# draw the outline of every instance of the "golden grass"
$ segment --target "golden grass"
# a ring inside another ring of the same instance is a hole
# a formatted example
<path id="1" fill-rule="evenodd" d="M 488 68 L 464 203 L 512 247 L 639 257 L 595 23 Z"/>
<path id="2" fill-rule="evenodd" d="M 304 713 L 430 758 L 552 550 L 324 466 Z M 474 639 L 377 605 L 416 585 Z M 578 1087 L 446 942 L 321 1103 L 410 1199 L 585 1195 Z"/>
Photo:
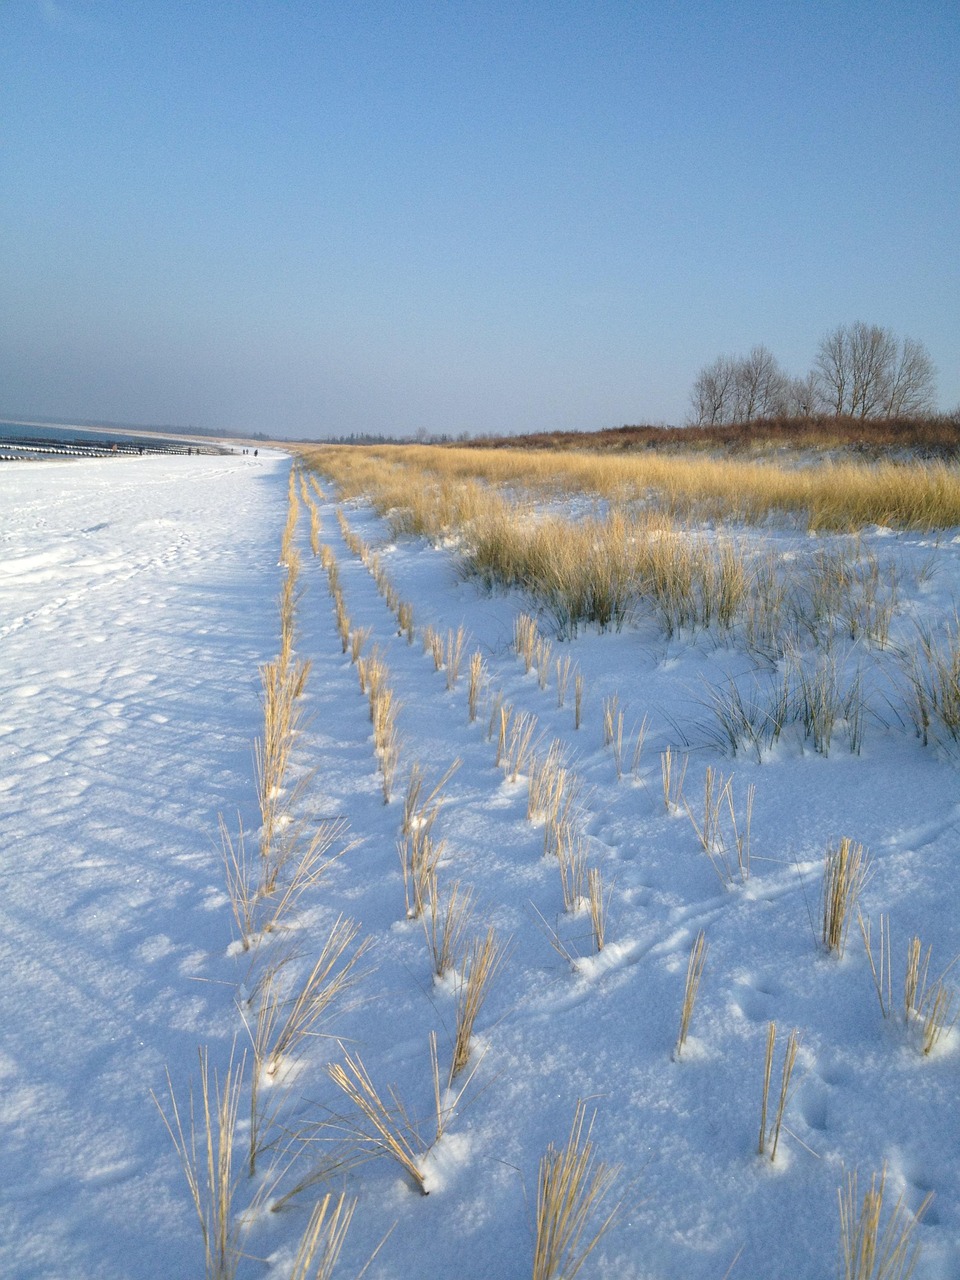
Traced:
<path id="1" fill-rule="evenodd" d="M 260 866 L 255 871 L 253 860 L 247 853 L 243 828 L 240 822 L 236 844 L 233 840 L 222 815 L 218 815 L 221 854 L 224 865 L 226 884 L 232 912 L 240 941 L 244 951 L 248 951 L 257 932 L 257 906 L 260 900 Z"/>
<path id="2" fill-rule="evenodd" d="M 413 826 L 397 845 L 401 863 L 407 919 L 420 919 L 425 907 L 430 901 L 432 891 L 436 884 L 436 869 L 446 849 L 445 840 L 434 841 L 429 825 Z"/>
<path id="3" fill-rule="evenodd" d="M 351 662 L 354 664 L 358 663 L 362 654 L 363 648 L 371 633 L 371 627 L 359 627 L 351 629 L 350 636 L 350 646 Z"/>
<path id="4" fill-rule="evenodd" d="M 536 744 L 536 735 L 538 727 L 537 717 L 529 712 L 521 711 L 510 714 L 508 708 L 502 708 L 501 736 L 499 745 L 505 741 L 505 749 L 503 753 L 509 780 L 513 783 L 528 764 Z"/>
<path id="5" fill-rule="evenodd" d="M 928 631 L 920 629 L 916 645 L 900 654 L 900 663 L 906 677 L 909 708 L 918 734 L 926 746 L 931 736 L 948 743 L 960 742 L 960 622 L 955 618 L 938 640 Z"/>
<path id="6" fill-rule="evenodd" d="M 842 531 L 877 524 L 900 528 L 945 528 L 960 525 L 960 472 L 954 465 L 937 462 L 828 463 L 804 468 L 780 467 L 773 461 L 754 462 L 694 455 L 666 456 L 651 450 L 631 455 L 606 456 L 557 451 L 442 449 L 426 446 L 384 446 L 361 451 L 334 447 L 304 450 L 306 464 L 334 478 L 346 495 L 392 487 L 388 507 L 410 510 L 410 487 L 401 477 L 409 469 L 433 478 L 437 492 L 477 481 L 494 486 L 514 485 L 533 491 L 587 492 L 615 501 L 642 500 L 654 494 L 661 509 L 684 520 L 713 517 L 760 522 L 776 511 L 805 520 L 811 529 Z M 442 502 L 450 525 L 463 518 L 461 504 L 447 491 Z M 437 517 L 426 514 L 410 521 L 410 531 L 433 535 Z M 417 499 L 432 497 L 423 485 L 417 491 Z"/>
<path id="7" fill-rule="evenodd" d="M 537 671 L 538 683 L 541 690 L 546 690 L 548 685 L 552 652 L 552 644 L 547 640 L 541 637 L 536 644 L 534 656 L 534 665 Z"/>
<path id="8" fill-rule="evenodd" d="M 565 749 L 561 740 L 555 739 L 546 753 L 531 759 L 528 790 L 527 819 L 542 818 L 554 827 L 569 824 L 578 804 L 582 788 L 580 781 L 575 772 L 564 763 Z"/>
<path id="9" fill-rule="evenodd" d="M 872 924 L 858 910 L 857 916 L 872 977 L 883 1017 L 888 1018 L 892 1011 L 892 963 L 889 916 L 879 915 L 879 940 L 875 953 L 872 937 Z"/>
<path id="10" fill-rule="evenodd" d="M 602 874 L 599 868 L 590 868 L 587 875 L 587 898 L 594 948 L 598 953 L 603 950 L 606 942 L 606 925 L 608 901 L 604 896 Z"/>
<path id="11" fill-rule="evenodd" d="M 303 979 L 294 990 L 279 989 L 277 968 L 268 970 L 258 987 L 259 1005 L 254 1040 L 255 1070 L 274 1076 L 284 1061 L 302 1052 L 305 1040 L 313 1034 L 315 1026 L 340 996 L 358 982 L 363 975 L 355 969 L 371 944 L 366 938 L 356 948 L 352 945 L 360 930 L 359 924 L 340 915 L 332 926 L 319 954 Z"/>
<path id="12" fill-rule="evenodd" d="M 408 602 L 400 601 L 396 610 L 398 627 L 401 632 L 406 634 L 408 644 L 412 645 L 415 637 L 415 631 L 414 614 L 412 605 Z"/>
<path id="13" fill-rule="evenodd" d="M 745 884 L 750 872 L 750 840 L 755 788 L 753 784 L 748 785 L 743 814 L 738 818 L 733 793 L 733 775 L 725 779 L 722 773 L 707 766 L 705 773 L 703 812 L 699 817 L 683 797 L 683 804 L 703 850 L 708 856 L 722 884 L 726 887 L 732 885 L 737 877 Z M 665 797 L 669 794 L 671 763 L 663 759 Z"/>
<path id="14" fill-rule="evenodd" d="M 425 777 L 419 764 L 415 762 L 410 771 L 403 807 L 398 848 L 403 876 L 406 912 L 408 918 L 421 918 L 425 907 L 433 904 L 433 895 L 436 885 L 436 868 L 445 850 L 445 842 L 433 840 L 433 828 L 444 802 L 443 790 L 462 762 L 457 758 L 448 768 L 430 792 L 424 796 Z"/>
<path id="15" fill-rule="evenodd" d="M 518 655 L 524 662 L 525 672 L 529 673 L 533 664 L 535 650 L 538 638 L 538 631 L 536 621 L 530 616 L 521 612 L 514 620 L 514 646 Z"/>
<path id="16" fill-rule="evenodd" d="M 607 1211 L 602 1207 L 621 1172 L 620 1166 L 609 1164 L 599 1159 L 591 1136 L 595 1115 L 587 1121 L 586 1109 L 582 1101 L 577 1101 L 570 1133 L 564 1146 L 558 1149 L 551 1142 L 539 1164 L 535 1238 L 532 1280 L 573 1280 L 613 1222 L 620 1207 L 619 1202 Z"/>

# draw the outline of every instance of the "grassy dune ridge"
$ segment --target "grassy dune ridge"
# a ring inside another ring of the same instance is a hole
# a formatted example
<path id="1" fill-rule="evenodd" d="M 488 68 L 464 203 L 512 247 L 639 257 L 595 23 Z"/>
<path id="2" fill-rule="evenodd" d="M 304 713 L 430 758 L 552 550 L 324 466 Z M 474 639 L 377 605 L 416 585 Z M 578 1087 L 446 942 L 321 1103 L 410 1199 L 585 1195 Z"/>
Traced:
<path id="1" fill-rule="evenodd" d="M 614 455 L 514 449 L 497 451 L 410 445 L 355 449 L 339 446 L 303 450 L 308 462 L 335 476 L 346 494 L 376 490 L 379 504 L 392 502 L 415 513 L 423 495 L 411 491 L 411 474 L 422 490 L 425 478 L 436 485 L 451 522 L 462 521 L 480 499 L 467 488 L 456 495 L 448 486 L 474 481 L 489 487 L 514 486 L 542 496 L 552 491 L 587 494 L 619 504 L 641 504 L 684 521 L 729 520 L 756 523 L 780 516 L 801 522 L 811 531 L 852 531 L 872 523 L 899 529 L 937 529 L 960 525 L 960 471 L 956 464 L 939 461 L 827 462 L 813 467 L 690 454 L 670 457 L 657 453 Z"/>

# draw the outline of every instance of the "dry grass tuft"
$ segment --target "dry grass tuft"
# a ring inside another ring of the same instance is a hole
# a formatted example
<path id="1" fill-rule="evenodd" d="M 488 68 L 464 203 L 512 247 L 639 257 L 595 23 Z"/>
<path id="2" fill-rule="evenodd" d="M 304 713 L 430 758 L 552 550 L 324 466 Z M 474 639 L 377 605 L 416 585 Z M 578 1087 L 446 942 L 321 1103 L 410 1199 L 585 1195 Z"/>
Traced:
<path id="1" fill-rule="evenodd" d="M 585 888 L 587 872 L 585 851 L 582 836 L 569 826 L 565 825 L 556 829 L 554 849 L 559 865 L 564 906 L 565 912 L 572 914 L 580 910 L 585 896 Z"/>
<path id="2" fill-rule="evenodd" d="M 221 851 L 232 912 L 243 951 L 248 951 L 257 932 L 256 909 L 259 901 L 260 867 L 254 872 L 254 863 L 247 853 L 243 828 L 241 822 L 236 845 L 233 841 L 222 815 L 218 815 Z"/>
<path id="3" fill-rule="evenodd" d="M 422 1194 L 428 1194 L 422 1164 L 427 1149 L 422 1142 L 417 1128 L 393 1089 L 389 1089 L 389 1100 L 385 1100 L 373 1083 L 361 1059 L 344 1051 L 344 1063 L 331 1063 L 327 1069 L 331 1078 L 358 1110 L 366 1123 L 359 1126 L 350 1126 L 351 1133 L 365 1146 L 399 1164 Z"/>
<path id="4" fill-rule="evenodd" d="M 351 629 L 350 638 L 350 644 L 351 662 L 356 665 L 360 660 L 365 643 L 369 639 L 371 632 L 371 628 L 367 627 L 360 627 Z"/>
<path id="5" fill-rule="evenodd" d="M 264 913 L 260 928 L 264 932 L 271 932 L 281 927 L 304 892 L 316 885 L 331 865 L 351 847 L 343 841 L 348 828 L 344 819 L 321 821 L 314 828 L 304 821 L 286 827 L 281 841 L 275 844 L 273 857 L 269 863 L 265 863 L 259 891 Z"/>
<path id="6" fill-rule="evenodd" d="M 538 684 L 541 690 L 546 690 L 548 685 L 552 653 L 552 645 L 547 639 L 539 638 L 536 644 L 534 655 L 534 665 L 536 669 L 538 678 Z"/>
<path id="7" fill-rule="evenodd" d="M 865 919 L 858 909 L 857 913 L 858 921 L 874 984 L 883 1017 L 888 1018 L 892 1011 L 892 973 L 889 916 L 879 915 L 879 943 L 875 954 L 872 939 L 872 926 L 869 919 Z"/>
<path id="8" fill-rule="evenodd" d="M 458 683 L 466 638 L 464 629 L 461 625 L 456 632 L 448 629 L 444 655 L 444 663 L 446 675 L 446 685 L 448 690 L 453 690 Z"/>
<path id="9" fill-rule="evenodd" d="M 573 1280 L 612 1223 L 620 1207 L 619 1201 L 601 1218 L 603 1204 L 621 1172 L 620 1167 L 599 1160 L 591 1136 L 595 1115 L 587 1121 L 584 1103 L 578 1100 L 570 1133 L 564 1147 L 558 1150 L 550 1143 L 539 1165 L 535 1242 L 532 1280 Z"/>
<path id="10" fill-rule="evenodd" d="M 422 1136 L 420 1123 L 412 1116 L 392 1086 L 388 1088 L 386 1097 L 377 1089 L 358 1055 L 352 1056 L 344 1050 L 344 1064 L 330 1064 L 327 1069 L 332 1080 L 343 1091 L 363 1118 L 360 1122 L 345 1121 L 347 1130 L 355 1141 L 375 1154 L 389 1157 L 404 1170 L 421 1193 L 427 1195 L 426 1175 L 423 1167 L 425 1155 L 441 1140 L 473 1075 L 472 1071 L 457 1092 L 444 1098 L 441 1089 L 435 1032 L 430 1032 L 429 1045 L 434 1108 L 429 1137 Z"/>
<path id="11" fill-rule="evenodd" d="M 313 1034 L 317 1023 L 330 1009 L 335 1001 L 358 982 L 363 975 L 355 968 L 370 946 L 368 938 L 352 949 L 360 928 L 359 923 L 341 916 L 334 923 L 317 958 L 299 986 L 292 991 L 281 991 L 276 968 L 268 970 L 258 985 L 259 1005 L 254 1040 L 255 1066 L 258 1074 L 276 1075 L 283 1061 L 295 1056 L 302 1050 L 305 1039 Z"/>
<path id="12" fill-rule="evenodd" d="M 688 1034 L 690 1022 L 705 964 L 708 947 L 706 943 L 704 931 L 700 929 L 693 943 L 688 961 L 684 991 L 679 1032 L 674 1052 L 674 1058 L 679 1059 Z"/>
<path id="13" fill-rule="evenodd" d="M 429 824 L 414 826 L 397 844 L 403 877 L 406 914 L 408 919 L 420 919 L 436 885 L 436 870 L 446 848 L 445 840 L 434 841 Z"/>
<path id="14" fill-rule="evenodd" d="M 768 1138 L 772 1138 L 770 1150 L 770 1161 L 775 1161 L 783 1117 L 789 1094 L 789 1086 L 799 1046 L 799 1033 L 795 1028 L 789 1035 L 783 1063 L 781 1085 L 776 1113 L 770 1135 L 767 1131 L 768 1099 L 776 1035 L 776 1024 L 772 1021 L 768 1025 L 764 1071 L 761 1118 L 758 1147 L 758 1154 L 764 1155 Z"/>
<path id="15" fill-rule="evenodd" d="M 918 734 L 926 746 L 931 736 L 948 744 L 960 743 L 960 623 L 955 617 L 953 624 L 938 641 L 927 631 L 921 629 L 917 643 L 912 649 L 900 655 L 900 663 L 906 677 L 909 708 Z"/>
<path id="16" fill-rule="evenodd" d="M 860 893 L 867 881 L 869 872 L 869 860 L 862 846 L 844 836 L 836 849 L 828 849 L 825 860 L 821 900 L 821 939 L 826 950 L 839 956 L 843 955 L 850 918 Z"/>
<path id="17" fill-rule="evenodd" d="M 412 645 L 415 637 L 415 630 L 413 606 L 408 602 L 400 602 L 397 609 L 397 620 L 400 631 L 406 634 L 408 644 Z"/>
<path id="18" fill-rule="evenodd" d="M 752 784 L 748 786 L 743 815 L 738 819 L 732 789 L 733 777 L 725 778 L 708 766 L 705 772 L 703 819 L 698 819 L 685 798 L 683 803 L 702 848 L 707 854 L 722 884 L 729 888 L 738 877 L 744 884 L 749 877 L 750 865 L 750 838 L 755 789 Z M 735 854 L 736 866 L 731 856 Z"/>
<path id="19" fill-rule="evenodd" d="M 624 712 L 619 708 L 619 696 L 615 694 L 611 697 L 603 700 L 602 708 L 603 714 L 603 745 L 612 747 L 618 780 L 622 778 Z"/>
<path id="20" fill-rule="evenodd" d="M 886 1224 L 881 1231 L 886 1178 L 885 1165 L 878 1178 L 876 1173 L 872 1175 L 869 1189 L 860 1204 L 856 1171 L 847 1174 L 845 1183 L 838 1191 L 840 1220 L 840 1274 L 843 1280 L 909 1280 L 919 1259 L 920 1245 L 913 1238 L 915 1230 L 933 1199 L 933 1192 L 926 1196 L 915 1215 L 910 1213 L 900 1195 L 889 1213 Z"/>
<path id="21" fill-rule="evenodd" d="M 452 883 L 442 905 L 435 875 L 431 873 L 431 881 L 427 890 L 428 908 L 421 916 L 427 941 L 431 956 L 434 974 L 439 979 L 457 967 L 460 961 L 464 936 L 472 918 L 474 903 L 473 890 L 461 887 L 459 880 Z"/>
<path id="22" fill-rule="evenodd" d="M 465 955 L 462 974 L 457 993 L 455 1042 L 450 1073 L 451 1082 L 463 1069 L 469 1060 L 471 1040 L 475 1023 L 498 970 L 506 957 L 508 944 L 499 942 L 492 926 L 482 938 L 475 938 Z"/>
<path id="23" fill-rule="evenodd" d="M 449 767 L 430 793 L 424 796 L 423 791 L 425 778 L 421 767 L 415 763 L 411 770 L 404 802 L 398 847 L 403 875 L 407 918 L 420 918 L 426 905 L 433 902 L 436 868 L 445 850 L 445 841 L 435 842 L 432 834 L 434 825 L 444 802 L 443 789 L 461 764 L 459 757 Z"/>
<path id="24" fill-rule="evenodd" d="M 575 730 L 580 730 L 582 722 L 583 700 L 585 687 L 584 678 L 579 671 L 575 674 L 574 687 L 574 726 Z"/>
<path id="25" fill-rule="evenodd" d="M 666 813 L 679 813 L 681 806 L 686 804 L 683 795 L 683 785 L 688 765 L 688 756 L 677 757 L 669 746 L 661 755 L 661 771 L 664 805 Z"/>
<path id="26" fill-rule="evenodd" d="M 609 898 L 604 899 L 602 873 L 598 868 L 590 868 L 587 877 L 587 897 L 594 947 L 598 953 L 602 951 L 605 945 L 606 937 L 606 921 Z"/>
<path id="27" fill-rule="evenodd" d="M 920 1027 L 922 1053 L 928 1055 L 940 1040 L 956 1023 L 960 1012 L 957 1008 L 956 994 L 943 980 L 951 965 L 934 981 L 929 981 L 929 964 L 932 952 L 929 946 L 924 954 L 919 936 L 913 936 L 908 946 L 904 986 L 904 1016 L 906 1022 L 916 1021 Z"/>
<path id="28" fill-rule="evenodd" d="M 567 655 L 562 659 L 557 658 L 555 666 L 556 671 L 557 705 L 562 709 L 565 705 L 572 664 L 571 658 Z"/>
<path id="29" fill-rule="evenodd" d="M 470 659 L 468 685 L 468 709 L 469 721 L 472 723 L 476 721 L 480 696 L 487 682 L 486 664 L 480 651 L 474 651 Z"/>
<path id="30" fill-rule="evenodd" d="M 168 1071 L 166 1077 L 170 1108 L 170 1116 L 155 1094 L 151 1094 L 177 1152 L 199 1222 L 204 1246 L 206 1275 L 209 1280 L 232 1280 L 241 1256 L 237 1236 L 238 1228 L 233 1216 L 233 1202 L 240 1177 L 234 1157 L 234 1144 L 243 1081 L 244 1057 L 236 1064 L 232 1054 L 222 1082 L 215 1070 L 211 1081 L 207 1050 L 200 1048 L 200 1115 L 196 1114 L 192 1085 L 189 1097 L 189 1111 L 184 1123 Z"/>
<path id="31" fill-rule="evenodd" d="M 357 1200 L 348 1200 L 344 1193 L 335 1200 L 328 1193 L 314 1208 L 300 1241 L 289 1280 L 330 1280 L 342 1249 L 357 1204 Z"/>
<path id="32" fill-rule="evenodd" d="M 514 625 L 514 647 L 519 657 L 523 660 L 526 674 L 530 672 L 534 662 L 538 638 L 538 631 L 537 624 L 534 618 L 521 612 L 516 618 Z"/>
<path id="33" fill-rule="evenodd" d="M 508 725 L 504 722 L 501 727 L 501 738 L 506 738 L 505 758 L 508 776 L 511 782 L 516 782 L 518 776 L 524 769 L 530 759 L 536 744 L 535 737 L 538 726 L 537 716 L 522 710 L 510 716 Z"/>

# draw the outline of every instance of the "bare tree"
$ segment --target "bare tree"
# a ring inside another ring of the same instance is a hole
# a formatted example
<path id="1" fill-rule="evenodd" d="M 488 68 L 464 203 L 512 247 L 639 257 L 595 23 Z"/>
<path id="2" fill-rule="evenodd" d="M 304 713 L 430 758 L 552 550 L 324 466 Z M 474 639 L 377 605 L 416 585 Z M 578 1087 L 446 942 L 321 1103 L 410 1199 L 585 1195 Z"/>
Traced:
<path id="1" fill-rule="evenodd" d="M 721 355 L 711 364 L 704 367 L 697 376 L 691 395 L 695 423 L 699 426 L 711 426 L 722 425 L 730 421 L 735 396 L 736 376 L 735 360 Z"/>
<path id="2" fill-rule="evenodd" d="M 891 332 L 875 325 L 871 326 L 858 322 L 849 328 L 849 351 L 851 363 L 850 397 L 852 415 L 861 418 L 877 417 L 882 411 L 889 371 L 897 358 L 898 341 Z"/>
<path id="3" fill-rule="evenodd" d="M 804 377 L 790 379 L 787 391 L 787 412 L 790 416 L 805 417 L 813 416 L 818 406 L 818 395 L 816 375 L 812 371 Z"/>
<path id="4" fill-rule="evenodd" d="M 890 417 L 930 412 L 934 406 L 935 368 L 929 355 L 922 344 L 906 337 L 903 341 L 897 360 L 887 380 L 887 394 L 884 412 Z"/>
<path id="5" fill-rule="evenodd" d="M 848 331 L 843 325 L 821 339 L 814 362 L 814 370 L 818 399 L 818 406 L 838 416 L 849 411 L 848 386 L 851 376 Z"/>
<path id="6" fill-rule="evenodd" d="M 735 360 L 735 400 L 731 422 L 743 422 L 780 415 L 785 411 L 788 397 L 789 381 L 773 355 L 764 345 L 753 347 L 748 356 Z"/>
<path id="7" fill-rule="evenodd" d="M 789 380 L 770 351 L 759 344 L 745 357 L 721 356 L 701 370 L 695 382 L 691 397 L 696 425 L 713 426 L 744 422 L 785 412 L 789 396 Z"/>
<path id="8" fill-rule="evenodd" d="M 822 339 L 815 359 L 814 374 L 820 406 L 829 412 L 863 418 L 870 418 L 898 413 L 924 412 L 932 407 L 934 390 L 934 368 L 922 344 L 910 339 L 900 342 L 892 332 L 877 326 L 858 322 L 848 326 L 840 326 Z"/>

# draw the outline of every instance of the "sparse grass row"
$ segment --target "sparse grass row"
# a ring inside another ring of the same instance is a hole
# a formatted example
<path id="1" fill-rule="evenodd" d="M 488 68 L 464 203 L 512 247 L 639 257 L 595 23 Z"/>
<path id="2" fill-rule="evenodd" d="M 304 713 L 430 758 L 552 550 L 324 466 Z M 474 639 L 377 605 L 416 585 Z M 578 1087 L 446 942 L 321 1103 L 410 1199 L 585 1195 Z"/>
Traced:
<path id="1" fill-rule="evenodd" d="M 748 751 L 760 764 L 767 752 L 777 745 L 788 726 L 795 725 L 817 753 L 828 757 L 837 737 L 845 738 L 849 750 L 856 755 L 861 752 L 866 720 L 867 702 L 860 662 L 842 664 L 833 648 L 808 655 L 796 649 L 786 649 L 777 672 L 766 678 L 752 677 L 752 689 L 745 690 L 742 682 L 731 680 L 725 685 L 709 687 L 705 702 L 714 722 L 707 729 L 708 740 L 734 756 Z"/>
<path id="2" fill-rule="evenodd" d="M 908 709 L 917 734 L 926 745 L 931 739 L 951 746 L 960 742 L 960 623 L 955 617 L 938 638 L 926 629 L 919 630 L 917 644 L 900 655 L 900 663 L 906 687 Z"/>

